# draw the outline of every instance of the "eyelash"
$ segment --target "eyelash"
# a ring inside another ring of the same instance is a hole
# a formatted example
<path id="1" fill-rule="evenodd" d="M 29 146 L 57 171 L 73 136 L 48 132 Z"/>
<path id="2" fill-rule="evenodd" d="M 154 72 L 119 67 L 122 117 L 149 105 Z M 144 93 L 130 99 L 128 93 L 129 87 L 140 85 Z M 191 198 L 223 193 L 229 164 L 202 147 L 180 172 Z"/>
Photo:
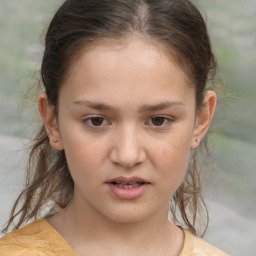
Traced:
<path id="1" fill-rule="evenodd" d="M 101 116 L 92 116 L 88 118 L 82 120 L 82 123 L 91 128 L 96 128 L 105 126 L 103 125 L 98 125 L 100 126 L 94 125 L 90 122 L 94 119 L 103 119 L 103 122 L 107 122 L 106 121 L 109 123 L 111 122 L 107 121 L 107 119 Z M 90 123 L 92 124 L 89 124 Z"/>
<path id="2" fill-rule="evenodd" d="M 93 116 L 82 120 L 82 123 L 91 128 L 98 128 L 106 126 L 107 125 L 101 125 L 103 124 L 97 125 L 93 125 L 91 121 L 94 119 L 103 119 L 103 123 L 106 122 L 110 123 L 107 119 L 101 116 Z M 151 125 L 155 128 L 162 128 L 171 125 L 171 123 L 174 121 L 170 118 L 162 115 L 157 115 L 149 118 L 149 120 L 151 120 L 155 118 L 164 118 L 164 125 Z M 147 122 L 149 122 L 148 120 Z"/>
<path id="3" fill-rule="evenodd" d="M 171 125 L 171 123 L 174 121 L 170 118 L 162 115 L 159 115 L 151 117 L 148 119 L 152 121 L 152 119 L 157 118 L 163 118 L 164 120 L 165 125 L 164 123 L 164 125 L 158 125 L 160 126 L 156 125 L 151 125 L 155 128 L 161 128 Z"/>

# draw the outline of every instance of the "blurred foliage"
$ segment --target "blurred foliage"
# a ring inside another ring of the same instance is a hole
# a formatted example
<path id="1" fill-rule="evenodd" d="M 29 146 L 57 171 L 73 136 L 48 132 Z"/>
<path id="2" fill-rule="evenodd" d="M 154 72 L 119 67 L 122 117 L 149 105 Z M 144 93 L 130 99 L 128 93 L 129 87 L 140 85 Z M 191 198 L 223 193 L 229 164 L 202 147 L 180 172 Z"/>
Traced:
<path id="1" fill-rule="evenodd" d="M 218 61 L 221 75 L 226 88 L 226 97 L 221 97 L 214 120 L 218 128 L 218 134 L 210 137 L 210 142 L 214 157 L 219 171 L 211 196 L 224 204 L 229 206 L 245 216 L 255 219 L 256 215 L 256 188 L 254 182 L 256 176 L 255 172 L 256 160 L 256 87 L 255 83 L 256 77 L 256 32 L 256 1 L 247 0 L 243 1 L 235 0 L 204 0 L 200 0 L 201 9 L 206 13 L 208 25 L 214 48 Z"/>
<path id="2" fill-rule="evenodd" d="M 34 113 L 27 110 L 31 109 L 26 105 L 30 100 L 25 96 L 29 88 L 33 87 L 37 81 L 37 73 L 43 49 L 41 35 L 54 12 L 60 1 L 55 1 L 47 0 L 41 1 L 25 0 L 21 1 L 9 0 L 1 0 L 0 3 L 0 88 L 0 133 L 13 136 L 22 136 L 29 137 L 31 133 L 30 128 L 31 114 Z"/>
<path id="3" fill-rule="evenodd" d="M 219 109 L 216 118 L 221 115 L 220 120 L 225 121 L 221 131 L 227 136 L 246 141 L 256 143 L 256 89 L 255 80 L 256 76 L 255 72 L 256 64 L 256 1 L 247 0 L 243 1 L 235 0 L 228 0 L 224 1 L 218 0 L 200 1 L 202 9 L 206 10 L 208 23 L 214 47 L 218 60 L 222 77 L 226 86 L 226 90 L 230 92 L 229 97 L 225 98 L 224 109 Z"/>

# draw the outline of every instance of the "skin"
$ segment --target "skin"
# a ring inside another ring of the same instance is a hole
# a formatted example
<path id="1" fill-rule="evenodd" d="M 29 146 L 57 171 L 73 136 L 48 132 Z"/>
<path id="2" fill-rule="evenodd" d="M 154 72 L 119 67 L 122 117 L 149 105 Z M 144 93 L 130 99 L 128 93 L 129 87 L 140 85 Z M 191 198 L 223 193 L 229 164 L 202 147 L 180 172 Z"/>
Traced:
<path id="1" fill-rule="evenodd" d="M 169 199 L 180 185 L 185 175 L 191 151 L 199 146 L 197 139 L 202 139 L 206 134 L 214 112 L 216 103 L 216 95 L 212 90 L 205 93 L 204 106 L 200 112 L 196 111 L 195 90 L 190 80 L 180 67 L 168 56 L 164 52 L 159 45 L 140 39 L 131 39 L 122 48 L 112 44 L 98 45 L 94 48 L 84 52 L 71 68 L 59 94 L 58 118 L 53 115 L 53 107 L 48 104 L 46 94 L 42 93 L 39 98 L 39 109 L 45 123 L 52 147 L 58 150 L 65 150 L 69 168 L 75 184 L 73 200 L 68 207 L 47 220 L 63 236 L 78 255 L 140 255 L 146 252 L 147 255 L 180 255 L 184 241 L 183 232 L 168 219 Z M 119 176 L 137 176 L 147 180 L 150 184 L 141 196 L 133 200 L 126 200 L 114 197 L 105 182 Z M 87 102 L 109 105 L 112 109 L 101 108 L 96 110 Z M 151 106 L 169 102 L 169 106 L 156 109 Z M 104 117 L 102 119 L 89 119 L 96 116 Z M 155 116 L 164 116 L 156 122 Z"/>

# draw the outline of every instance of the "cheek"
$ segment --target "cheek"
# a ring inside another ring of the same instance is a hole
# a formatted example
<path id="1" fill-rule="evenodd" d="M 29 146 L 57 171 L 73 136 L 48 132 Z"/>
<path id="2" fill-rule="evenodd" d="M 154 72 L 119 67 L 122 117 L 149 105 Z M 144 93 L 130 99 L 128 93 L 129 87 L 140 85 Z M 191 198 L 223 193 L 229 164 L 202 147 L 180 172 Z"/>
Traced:
<path id="1" fill-rule="evenodd" d="M 158 157 L 164 161 L 168 161 L 167 162 L 172 159 L 172 161 L 178 162 L 182 159 L 187 159 L 190 154 L 190 150 L 191 136 L 184 136 L 185 133 L 181 134 L 175 133 L 170 136 L 164 140 L 159 141 L 155 141 L 153 142 L 154 148 L 154 154 L 159 156 Z"/>
<path id="2" fill-rule="evenodd" d="M 70 172 L 75 184 L 77 190 L 84 195 L 89 195 L 102 181 L 102 175 L 101 171 L 102 161 L 102 155 L 101 148 L 97 146 L 93 146 L 88 144 L 78 144 L 75 143 L 71 145 L 68 145 L 66 155 L 68 165 Z"/>
<path id="3" fill-rule="evenodd" d="M 69 139 L 64 140 L 64 148 L 68 164 L 71 174 L 77 174 L 81 176 L 84 175 L 86 176 L 92 173 L 96 173 L 97 169 L 100 169 L 101 164 L 105 157 L 106 151 L 103 145 L 99 143 L 96 143 L 96 141 L 89 138 L 81 139 L 73 137 Z"/>
<path id="4" fill-rule="evenodd" d="M 172 172 L 173 174 L 178 173 L 176 174 L 182 173 L 185 171 L 186 171 L 189 159 L 190 153 L 190 151 L 185 148 L 181 150 L 180 150 L 176 147 L 171 147 L 168 149 L 164 149 L 161 151 L 160 149 L 157 157 L 161 162 L 161 164 L 164 170 L 165 170 L 168 172 Z"/>
<path id="5" fill-rule="evenodd" d="M 156 145 L 154 154 L 155 156 L 155 163 L 159 177 L 159 179 L 166 183 L 167 186 L 178 187 L 182 181 L 186 173 L 188 165 L 190 154 L 190 149 L 189 144 L 184 142 L 184 138 L 183 137 L 183 143 L 179 143 L 176 141 L 169 141 L 169 143 L 165 143 L 157 146 Z M 175 138 L 178 140 L 180 138 Z M 180 142 L 182 141 L 181 138 Z"/>
<path id="6" fill-rule="evenodd" d="M 84 127 L 79 123 L 77 121 L 71 120 L 68 122 L 69 119 L 67 117 L 67 121 L 62 119 L 61 128 L 61 136 L 64 148 L 67 158 L 71 161 L 76 161 L 78 164 L 82 161 L 86 162 L 87 161 L 93 161 L 93 159 L 98 158 L 104 148 L 102 144 L 98 139 L 92 136 L 86 132 Z"/>

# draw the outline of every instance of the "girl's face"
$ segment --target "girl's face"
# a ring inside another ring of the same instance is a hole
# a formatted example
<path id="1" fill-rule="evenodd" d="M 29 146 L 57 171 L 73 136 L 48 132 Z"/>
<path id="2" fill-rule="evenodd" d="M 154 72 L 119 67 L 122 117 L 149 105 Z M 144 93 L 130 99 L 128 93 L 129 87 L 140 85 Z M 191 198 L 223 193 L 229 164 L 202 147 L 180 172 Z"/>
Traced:
<path id="1" fill-rule="evenodd" d="M 98 46 L 83 53 L 79 59 L 72 67 L 65 82 L 61 88 L 59 96 L 58 119 L 48 123 L 52 140 L 57 139 L 57 143 L 52 142 L 52 146 L 59 150 L 64 149 L 70 171 L 75 184 L 73 204 L 84 210 L 88 215 L 99 216 L 121 223 L 136 222 L 151 216 L 162 215 L 167 216 L 170 198 L 180 185 L 186 173 L 191 150 L 198 146 L 197 138 L 202 139 L 207 129 L 206 120 L 210 119 L 207 111 L 201 116 L 196 114 L 195 89 L 181 68 L 157 46 L 141 40 L 133 40 L 123 47 L 119 48 L 109 44 Z"/>

